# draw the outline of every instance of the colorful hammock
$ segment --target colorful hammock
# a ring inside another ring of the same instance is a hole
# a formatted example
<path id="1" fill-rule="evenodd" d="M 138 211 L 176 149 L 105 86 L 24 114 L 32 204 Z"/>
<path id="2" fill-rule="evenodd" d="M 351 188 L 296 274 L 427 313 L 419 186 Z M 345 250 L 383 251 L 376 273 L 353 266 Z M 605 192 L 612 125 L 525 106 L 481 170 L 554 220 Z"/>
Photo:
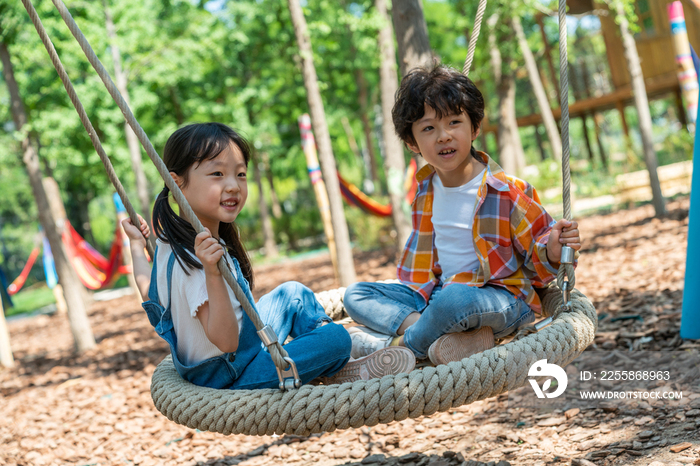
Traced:
<path id="1" fill-rule="evenodd" d="M 40 247 L 36 246 L 32 251 L 26 263 L 19 276 L 8 286 L 7 291 L 10 296 L 15 295 L 22 288 L 25 283 L 32 268 L 40 252 Z"/>
<path id="2" fill-rule="evenodd" d="M 369 214 L 381 217 L 389 217 L 392 213 L 392 208 L 391 204 L 383 205 L 374 200 L 361 191 L 358 187 L 346 180 L 338 173 L 338 177 L 340 185 L 341 194 L 348 203 L 357 207 Z M 406 201 L 410 203 L 415 195 L 417 184 L 415 177 L 417 164 L 413 158 L 407 169 L 403 190 L 407 192 Z"/>
<path id="3" fill-rule="evenodd" d="M 119 229 L 116 230 L 108 258 L 104 257 L 76 232 L 70 223 L 66 221 L 66 227 L 63 234 L 63 241 L 71 263 L 76 271 L 81 282 L 88 288 L 92 290 L 100 289 L 107 285 L 118 275 L 132 272 L 129 266 L 121 265 L 122 257 L 122 241 Z"/>

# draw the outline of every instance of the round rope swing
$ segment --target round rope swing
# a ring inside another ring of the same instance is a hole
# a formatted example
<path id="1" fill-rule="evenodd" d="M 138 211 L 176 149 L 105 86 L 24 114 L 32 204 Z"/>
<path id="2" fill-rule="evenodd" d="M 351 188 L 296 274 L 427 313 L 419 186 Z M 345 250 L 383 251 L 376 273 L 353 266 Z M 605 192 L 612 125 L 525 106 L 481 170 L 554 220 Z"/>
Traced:
<path id="1" fill-rule="evenodd" d="M 229 271 L 220 260 L 219 268 L 267 347 L 279 375 L 281 389 L 241 390 L 217 390 L 194 385 L 182 379 L 176 371 L 169 355 L 157 366 L 152 378 L 151 393 L 156 408 L 172 421 L 191 428 L 228 434 L 269 435 L 286 433 L 300 435 L 373 425 L 428 415 L 491 397 L 525 385 L 531 364 L 541 359 L 562 366 L 567 365 L 592 343 L 597 326 L 596 312 L 590 301 L 574 288 L 573 249 L 564 247 L 556 285 L 540 290 L 545 320 L 522 329 L 511 341 L 457 362 L 414 370 L 410 373 L 338 385 L 301 386 L 294 363 L 269 327 L 265 326 Z M 155 165 L 185 217 L 199 233 L 203 228 L 105 69 L 61 0 L 51 0 Z M 135 224 L 137 217 L 60 60 L 30 0 L 22 1 L 110 178 Z M 562 161 L 564 218 L 571 219 L 569 156 L 568 72 L 567 68 L 565 0 L 559 0 L 560 35 L 561 125 L 563 150 Z M 327 314 L 335 320 L 343 316 L 342 298 L 345 290 L 341 288 L 316 294 Z M 463 73 L 469 72 L 487 0 L 480 0 Z M 148 251 L 153 258 L 152 244 Z"/>

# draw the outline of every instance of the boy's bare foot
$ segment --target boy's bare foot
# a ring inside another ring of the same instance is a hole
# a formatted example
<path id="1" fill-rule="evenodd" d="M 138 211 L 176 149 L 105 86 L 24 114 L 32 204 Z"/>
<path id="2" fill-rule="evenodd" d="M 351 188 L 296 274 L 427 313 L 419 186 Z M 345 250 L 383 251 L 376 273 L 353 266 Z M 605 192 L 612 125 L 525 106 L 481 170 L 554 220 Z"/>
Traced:
<path id="1" fill-rule="evenodd" d="M 396 375 L 402 373 L 407 373 L 413 370 L 415 366 L 415 357 L 412 351 L 407 348 L 395 346 L 381 349 L 367 356 L 349 362 L 337 373 L 331 377 L 321 379 L 325 385 L 343 383 L 382 377 L 386 375 Z"/>
<path id="2" fill-rule="evenodd" d="M 482 327 L 478 329 L 463 332 L 446 334 L 437 339 L 430 347 L 428 351 L 428 356 L 431 362 L 436 365 L 445 364 L 455 361 L 460 361 L 465 358 L 494 347 L 495 340 L 491 327 Z"/>

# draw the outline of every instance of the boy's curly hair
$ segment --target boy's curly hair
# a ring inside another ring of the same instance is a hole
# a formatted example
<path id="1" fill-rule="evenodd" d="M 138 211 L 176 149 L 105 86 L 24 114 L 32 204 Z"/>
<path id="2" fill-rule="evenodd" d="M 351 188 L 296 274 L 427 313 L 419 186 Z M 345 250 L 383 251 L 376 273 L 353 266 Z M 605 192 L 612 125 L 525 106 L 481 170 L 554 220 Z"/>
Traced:
<path id="1" fill-rule="evenodd" d="M 479 128 L 484 117 L 484 99 L 480 91 L 470 79 L 457 70 L 442 64 L 429 68 L 417 68 L 410 71 L 402 80 L 396 95 L 395 105 L 392 110 L 392 117 L 396 132 L 402 141 L 412 144 L 416 144 L 412 131 L 412 124 L 424 116 L 426 104 L 434 109 L 438 118 L 452 114 L 460 114 L 466 111 L 471 121 L 473 130 Z"/>

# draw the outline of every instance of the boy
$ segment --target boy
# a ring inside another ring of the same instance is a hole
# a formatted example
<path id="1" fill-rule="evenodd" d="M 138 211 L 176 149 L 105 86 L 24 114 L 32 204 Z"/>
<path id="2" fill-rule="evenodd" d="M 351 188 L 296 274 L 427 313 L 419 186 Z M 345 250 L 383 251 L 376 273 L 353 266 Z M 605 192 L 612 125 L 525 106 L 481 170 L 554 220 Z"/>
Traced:
<path id="1" fill-rule="evenodd" d="M 577 223 L 564 220 L 556 222 L 545 212 L 533 187 L 521 180 L 508 176 L 487 154 L 474 150 L 472 143 L 478 135 L 484 114 L 484 99 L 474 83 L 461 73 L 442 64 L 432 69 L 415 69 L 403 78 L 392 113 L 396 132 L 410 149 L 424 158 L 428 164 L 416 174 L 419 186 L 412 208 L 413 231 L 408 240 L 398 267 L 399 284 L 357 283 L 349 286 L 343 299 L 347 312 L 360 326 L 350 328 L 353 345 L 351 357 L 358 358 L 389 345 L 407 346 L 419 358 L 429 357 L 435 365 L 459 360 L 494 346 L 494 340 L 512 333 L 521 326 L 533 322 L 542 305 L 535 290 L 556 278 L 563 244 L 579 250 L 581 245 Z"/>

